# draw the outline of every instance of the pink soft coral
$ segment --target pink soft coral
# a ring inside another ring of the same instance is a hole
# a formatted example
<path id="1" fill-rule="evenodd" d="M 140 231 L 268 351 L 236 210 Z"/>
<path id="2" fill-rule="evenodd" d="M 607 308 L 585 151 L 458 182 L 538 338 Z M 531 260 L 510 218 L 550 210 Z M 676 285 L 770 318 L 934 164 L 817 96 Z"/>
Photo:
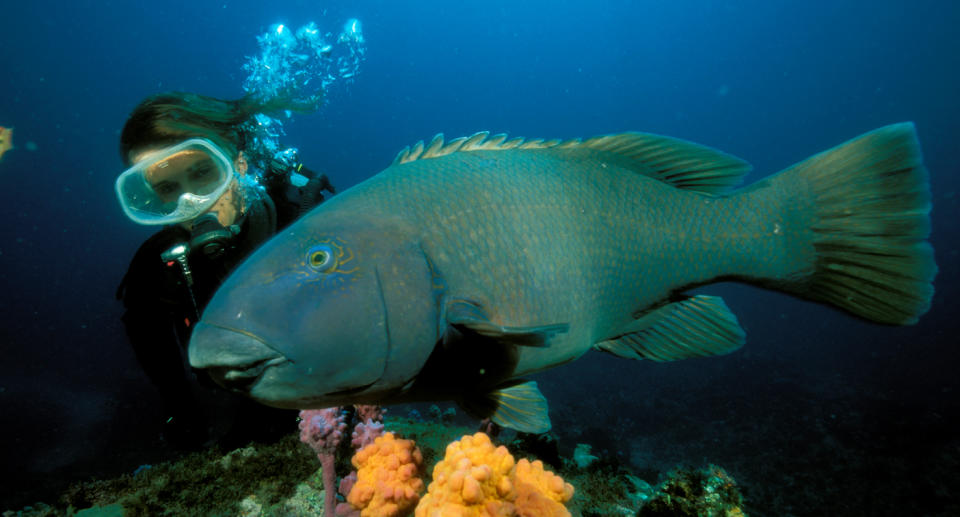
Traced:
<path id="1" fill-rule="evenodd" d="M 346 415 L 339 406 L 318 410 L 304 410 L 300 412 L 300 420 L 299 427 L 301 432 L 300 437 L 301 441 L 307 444 L 317 453 L 322 465 L 322 473 L 325 492 L 325 499 L 324 503 L 326 515 L 334 515 L 336 499 L 336 491 L 335 454 L 346 429 Z"/>

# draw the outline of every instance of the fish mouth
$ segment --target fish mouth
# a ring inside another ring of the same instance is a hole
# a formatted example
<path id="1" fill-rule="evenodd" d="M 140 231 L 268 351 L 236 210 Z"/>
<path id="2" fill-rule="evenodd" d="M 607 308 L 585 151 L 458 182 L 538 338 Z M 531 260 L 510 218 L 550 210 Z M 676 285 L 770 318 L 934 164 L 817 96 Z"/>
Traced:
<path id="1" fill-rule="evenodd" d="M 270 358 L 266 358 L 245 367 L 216 367 L 208 370 L 212 378 L 222 386 L 235 392 L 248 393 L 252 391 L 254 387 L 260 380 L 268 368 L 284 363 L 288 361 L 284 356 Z"/>
<path id="2" fill-rule="evenodd" d="M 196 325 L 191 339 L 188 353 L 191 367 L 207 370 L 212 379 L 223 387 L 236 392 L 249 393 L 269 369 L 289 361 L 287 357 L 273 349 L 259 337 L 243 330 L 201 321 Z"/>

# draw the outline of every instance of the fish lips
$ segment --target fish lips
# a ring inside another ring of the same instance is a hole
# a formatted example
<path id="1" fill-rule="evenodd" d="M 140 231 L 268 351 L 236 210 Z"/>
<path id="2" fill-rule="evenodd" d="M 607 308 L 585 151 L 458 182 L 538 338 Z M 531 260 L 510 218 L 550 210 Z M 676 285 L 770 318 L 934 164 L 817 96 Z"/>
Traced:
<path id="1" fill-rule="evenodd" d="M 273 349 L 257 336 L 239 329 L 226 327 L 201 321 L 195 326 L 188 352 L 190 364 L 195 368 L 207 370 L 213 380 L 227 389 L 256 397 L 254 391 L 257 384 L 269 370 L 289 362 L 287 357 Z"/>

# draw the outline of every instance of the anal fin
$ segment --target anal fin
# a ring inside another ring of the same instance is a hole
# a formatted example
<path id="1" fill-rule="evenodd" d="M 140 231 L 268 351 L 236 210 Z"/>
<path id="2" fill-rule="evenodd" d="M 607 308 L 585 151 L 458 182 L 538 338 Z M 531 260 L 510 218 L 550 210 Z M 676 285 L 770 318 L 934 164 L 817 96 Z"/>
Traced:
<path id="1" fill-rule="evenodd" d="M 745 340 L 745 334 L 734 315 L 720 297 L 699 295 L 663 306 L 641 316 L 615 337 L 594 344 L 595 349 L 611 353 L 620 357 L 635 359 L 646 359 L 662 362 L 698 357 L 706 357 L 730 353 L 741 347 Z"/>

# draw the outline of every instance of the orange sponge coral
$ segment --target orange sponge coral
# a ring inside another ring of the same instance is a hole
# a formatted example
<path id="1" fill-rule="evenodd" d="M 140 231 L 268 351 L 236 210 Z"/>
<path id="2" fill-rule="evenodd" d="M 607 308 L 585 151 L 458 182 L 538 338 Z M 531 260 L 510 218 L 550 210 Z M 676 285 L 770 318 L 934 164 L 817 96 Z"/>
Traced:
<path id="1" fill-rule="evenodd" d="M 472 436 L 467 435 L 447 446 L 444 459 L 434 467 L 433 478 L 426 494 L 416 509 L 415 517 L 454 517 L 507 516 L 514 515 L 513 500 L 517 497 L 511 477 L 515 464 L 514 459 L 504 446 L 494 447 L 488 436 L 482 433 L 477 433 Z"/>
<path id="2" fill-rule="evenodd" d="M 554 474 L 543 469 L 542 463 L 523 460 L 518 465 L 504 446 L 494 447 L 488 436 L 482 433 L 477 433 L 447 445 L 445 459 L 435 466 L 431 483 L 426 494 L 416 508 L 416 517 L 491 517 L 570 515 L 561 504 L 572 498 L 573 487 Z"/>
<path id="3" fill-rule="evenodd" d="M 424 486 L 419 476 L 422 469 L 422 455 L 411 440 L 395 439 L 393 433 L 386 433 L 356 453 L 352 459 L 352 463 L 357 470 L 357 482 L 348 494 L 347 501 L 354 507 L 360 510 L 361 517 L 395 517 L 408 515 L 417 503 Z"/>
<path id="4" fill-rule="evenodd" d="M 541 461 L 537 460 L 532 463 L 526 459 L 522 459 L 516 464 L 515 475 L 515 484 L 517 492 L 517 498 L 515 502 L 518 517 L 569 517 L 570 514 L 563 505 L 573 497 L 574 487 L 552 472 L 545 470 Z"/>

